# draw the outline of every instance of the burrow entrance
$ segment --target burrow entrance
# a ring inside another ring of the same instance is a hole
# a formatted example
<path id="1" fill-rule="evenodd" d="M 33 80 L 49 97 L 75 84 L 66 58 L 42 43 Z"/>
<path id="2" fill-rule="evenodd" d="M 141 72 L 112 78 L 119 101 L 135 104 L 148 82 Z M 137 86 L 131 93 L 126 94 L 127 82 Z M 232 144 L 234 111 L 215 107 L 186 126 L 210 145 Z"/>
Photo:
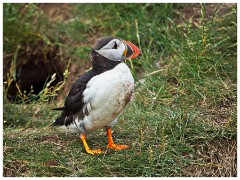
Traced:
<path id="1" fill-rule="evenodd" d="M 38 40 L 38 41 L 23 45 L 20 46 L 17 53 L 13 54 L 6 55 L 3 60 L 4 67 L 3 69 L 4 87 L 6 90 L 6 98 L 12 102 L 18 102 L 21 98 L 26 97 L 31 93 L 36 95 L 43 90 L 46 84 L 51 81 L 52 75 L 56 73 L 56 77 L 54 81 L 51 82 L 50 86 L 53 86 L 62 81 L 64 77 L 63 74 L 67 66 L 67 62 L 61 61 L 61 54 L 58 46 L 54 45 L 48 45 L 42 40 Z"/>

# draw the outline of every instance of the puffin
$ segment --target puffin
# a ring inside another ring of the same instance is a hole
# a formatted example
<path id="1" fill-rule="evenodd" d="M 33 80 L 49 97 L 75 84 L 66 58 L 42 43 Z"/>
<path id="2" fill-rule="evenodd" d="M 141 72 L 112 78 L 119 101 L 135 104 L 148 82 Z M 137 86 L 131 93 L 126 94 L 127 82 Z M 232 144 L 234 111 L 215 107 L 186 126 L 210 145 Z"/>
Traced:
<path id="1" fill-rule="evenodd" d="M 134 79 L 128 66 L 123 62 L 126 60 L 136 58 L 141 52 L 137 46 L 130 42 L 114 36 L 108 36 L 98 39 L 91 50 L 90 59 L 92 64 L 92 68 L 79 76 L 75 83 L 74 83 L 65 100 L 64 107 L 55 108 L 52 110 L 57 110 L 62 111 L 60 116 L 54 121 L 53 126 L 59 126 L 70 132 L 80 133 L 80 138 L 84 146 L 87 153 L 92 154 L 104 153 L 102 149 L 91 149 L 88 144 L 86 138 L 86 132 L 104 128 L 106 128 L 106 132 L 108 140 L 107 148 L 118 150 L 126 149 L 130 146 L 115 144 L 112 137 L 112 128 L 116 123 L 120 114 L 129 102 L 134 92 Z"/>

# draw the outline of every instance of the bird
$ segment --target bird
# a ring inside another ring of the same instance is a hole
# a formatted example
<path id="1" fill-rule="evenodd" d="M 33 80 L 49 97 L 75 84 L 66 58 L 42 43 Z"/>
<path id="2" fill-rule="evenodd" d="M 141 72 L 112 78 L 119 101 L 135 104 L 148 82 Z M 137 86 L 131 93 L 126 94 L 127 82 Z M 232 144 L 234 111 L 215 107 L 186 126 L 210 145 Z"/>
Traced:
<path id="1" fill-rule="evenodd" d="M 65 100 L 64 107 L 55 108 L 52 110 L 58 110 L 62 112 L 52 125 L 59 126 L 70 132 L 80 133 L 80 137 L 87 153 L 92 154 L 97 154 L 105 152 L 101 149 L 93 149 L 89 147 L 86 136 L 86 132 L 105 128 L 108 140 L 107 148 L 118 150 L 129 148 L 129 145 L 123 145 L 115 144 L 112 137 L 112 128 L 116 123 L 120 114 L 129 102 L 134 92 L 134 80 L 130 68 L 125 64 L 125 60 L 136 58 L 137 56 L 141 54 L 141 50 L 134 44 L 130 42 L 114 36 L 106 36 L 97 40 L 91 49 L 90 58 L 92 64 L 92 68 L 81 75 L 78 78 L 70 90 Z"/>

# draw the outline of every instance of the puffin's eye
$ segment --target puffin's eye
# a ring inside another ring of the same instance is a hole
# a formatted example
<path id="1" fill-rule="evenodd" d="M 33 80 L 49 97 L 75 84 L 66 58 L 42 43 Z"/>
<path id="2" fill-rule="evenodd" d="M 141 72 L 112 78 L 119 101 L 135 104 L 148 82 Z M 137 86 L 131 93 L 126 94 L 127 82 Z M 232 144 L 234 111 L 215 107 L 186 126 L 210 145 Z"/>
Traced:
<path id="1" fill-rule="evenodd" d="M 117 49 L 117 44 L 116 41 L 113 47 L 113 49 Z"/>

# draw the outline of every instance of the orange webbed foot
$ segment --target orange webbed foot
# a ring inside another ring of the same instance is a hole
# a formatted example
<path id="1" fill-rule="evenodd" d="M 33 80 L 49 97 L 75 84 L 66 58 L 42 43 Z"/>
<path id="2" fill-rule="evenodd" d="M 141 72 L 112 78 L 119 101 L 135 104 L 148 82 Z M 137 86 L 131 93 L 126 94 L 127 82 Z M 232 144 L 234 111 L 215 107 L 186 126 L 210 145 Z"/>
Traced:
<path id="1" fill-rule="evenodd" d="M 86 152 L 90 154 L 99 154 L 104 152 L 100 149 L 86 149 Z"/>
<path id="2" fill-rule="evenodd" d="M 110 128 L 107 128 L 108 143 L 107 147 L 113 149 L 118 150 L 122 150 L 128 148 L 130 147 L 127 145 L 122 145 L 114 144 L 112 137 L 112 133 Z"/>
<path id="3" fill-rule="evenodd" d="M 108 144 L 107 147 L 113 149 L 117 150 L 121 150 L 129 148 L 129 146 L 128 145 L 124 145 L 112 144 Z"/>
<path id="4" fill-rule="evenodd" d="M 86 141 L 86 137 L 85 134 L 80 134 L 80 137 L 82 141 L 84 146 L 87 153 L 92 154 L 99 154 L 103 152 L 101 149 L 90 149 Z"/>

